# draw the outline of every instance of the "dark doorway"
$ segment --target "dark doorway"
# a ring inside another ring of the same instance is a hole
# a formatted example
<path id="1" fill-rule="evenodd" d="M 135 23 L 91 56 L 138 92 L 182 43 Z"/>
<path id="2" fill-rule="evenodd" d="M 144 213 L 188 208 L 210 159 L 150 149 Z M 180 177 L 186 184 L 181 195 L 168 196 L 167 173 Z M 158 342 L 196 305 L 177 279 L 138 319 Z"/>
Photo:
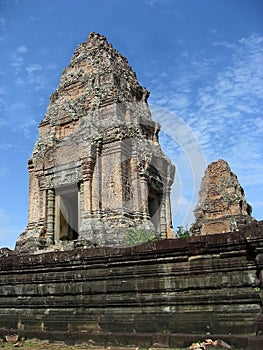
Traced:
<path id="1" fill-rule="evenodd" d="M 78 238 L 78 234 L 79 208 L 78 190 L 77 185 L 73 187 L 69 187 L 65 189 L 61 189 L 57 191 L 56 196 L 56 207 L 55 228 L 55 236 L 57 240 L 74 240 Z"/>
<path id="2" fill-rule="evenodd" d="M 151 222 L 152 222 L 155 228 L 155 231 L 158 232 L 160 231 L 160 211 L 161 199 L 161 195 L 150 191 L 149 193 L 148 200 L 148 210 Z"/>

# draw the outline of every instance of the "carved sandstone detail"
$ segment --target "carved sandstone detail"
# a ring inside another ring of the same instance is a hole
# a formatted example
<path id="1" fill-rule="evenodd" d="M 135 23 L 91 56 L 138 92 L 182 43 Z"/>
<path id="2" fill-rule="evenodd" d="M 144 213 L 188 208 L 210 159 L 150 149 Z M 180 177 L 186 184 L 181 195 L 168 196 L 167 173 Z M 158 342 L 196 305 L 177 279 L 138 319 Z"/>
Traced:
<path id="1" fill-rule="evenodd" d="M 96 244 L 103 245 L 126 245 L 127 230 L 131 227 L 153 231 L 157 237 L 166 238 L 171 226 L 170 203 L 170 191 L 174 175 L 174 167 L 162 152 L 158 139 L 160 125 L 152 120 L 147 101 L 149 92 L 139 84 L 136 75 L 125 58 L 107 42 L 105 37 L 92 32 L 85 43 L 79 45 L 68 66 L 62 73 L 59 85 L 50 98 L 50 102 L 45 115 L 39 126 L 39 136 L 28 164 L 30 181 L 29 194 L 28 224 L 26 230 L 17 240 L 17 249 L 24 252 L 42 249 L 54 250 L 63 243 L 64 249 L 71 249 L 78 245 Z"/>

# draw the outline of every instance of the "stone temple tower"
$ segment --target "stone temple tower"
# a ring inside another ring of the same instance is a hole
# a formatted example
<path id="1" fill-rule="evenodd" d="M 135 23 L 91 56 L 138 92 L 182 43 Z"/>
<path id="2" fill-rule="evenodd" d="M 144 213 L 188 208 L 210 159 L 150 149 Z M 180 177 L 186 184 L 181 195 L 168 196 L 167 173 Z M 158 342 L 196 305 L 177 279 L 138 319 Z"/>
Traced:
<path id="1" fill-rule="evenodd" d="M 252 216 L 252 208 L 246 200 L 244 191 L 239 182 L 238 178 L 231 170 L 228 164 L 225 160 L 221 159 L 211 163 L 207 168 L 203 177 L 199 194 L 199 200 L 194 211 L 196 222 L 192 225 L 191 230 L 194 235 L 204 235 L 218 233 L 237 231 L 238 230 L 247 224 L 254 222 L 255 220 Z"/>
<path id="2" fill-rule="evenodd" d="M 139 85 L 136 75 L 124 57 L 108 43 L 105 37 L 92 32 L 86 41 L 77 48 L 67 68 L 63 71 L 58 88 L 50 97 L 50 102 L 45 115 L 39 126 L 39 138 L 35 145 L 32 155 L 28 162 L 28 167 L 30 180 L 29 191 L 28 225 L 17 241 L 16 249 L 23 251 L 37 251 L 41 249 L 71 249 L 76 246 L 84 246 L 90 243 L 113 246 L 127 244 L 127 231 L 132 228 L 150 231 L 160 238 L 166 238 L 171 228 L 170 199 L 170 191 L 174 176 L 174 167 L 163 153 L 158 140 L 160 125 L 152 120 L 147 101 L 149 94 L 147 90 Z"/>

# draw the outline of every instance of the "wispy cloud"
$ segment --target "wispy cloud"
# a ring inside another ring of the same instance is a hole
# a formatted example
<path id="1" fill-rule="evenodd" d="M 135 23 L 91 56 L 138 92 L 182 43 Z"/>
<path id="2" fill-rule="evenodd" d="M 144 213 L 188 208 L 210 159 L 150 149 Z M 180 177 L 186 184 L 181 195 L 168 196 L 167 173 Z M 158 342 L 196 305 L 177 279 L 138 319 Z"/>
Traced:
<path id="1" fill-rule="evenodd" d="M 3 143 L 1 144 L 0 145 L 0 151 L 3 150 L 1 151 L 6 151 L 12 149 L 19 149 L 19 146 L 17 144 L 7 143 Z"/>
<path id="2" fill-rule="evenodd" d="M 24 59 L 23 55 L 28 51 L 27 47 L 23 45 L 21 45 L 16 48 L 15 52 L 12 53 L 10 57 L 10 62 L 11 66 L 18 69 L 19 68 L 24 64 Z"/>
<path id="3" fill-rule="evenodd" d="M 0 86 L 0 95 L 4 95 L 6 93 L 4 88 Z"/>
<path id="4" fill-rule="evenodd" d="M 25 138 L 30 139 L 32 136 L 32 130 L 35 130 L 37 126 L 37 121 L 33 118 L 31 118 L 29 117 L 21 123 L 20 128 L 22 131 L 25 137 Z"/>
<path id="5" fill-rule="evenodd" d="M 195 128 L 199 134 L 199 139 L 204 149 L 211 158 L 214 154 L 221 154 L 228 158 L 231 163 L 235 164 L 239 163 L 239 169 L 245 171 L 247 160 L 258 162 L 255 166 L 258 170 L 258 175 L 254 174 L 257 179 L 261 169 L 259 160 L 262 159 L 262 124 L 263 115 L 261 106 L 263 101 L 263 67 L 261 62 L 263 62 L 263 39 L 257 35 L 253 35 L 248 38 L 241 39 L 237 44 L 223 43 L 221 45 L 231 51 L 232 59 L 207 85 L 200 88 L 195 102 L 198 109 L 198 113 L 200 124 Z M 206 137 L 205 142 L 202 141 L 202 137 L 205 133 Z M 243 161 L 243 166 L 239 162 Z"/>
<path id="6" fill-rule="evenodd" d="M 172 193 L 172 215 L 175 225 L 188 225 L 193 222 L 193 208 L 194 204 L 197 200 L 197 195 L 202 177 L 207 163 L 204 155 L 201 149 L 197 139 L 189 126 L 180 118 L 175 114 L 166 109 L 151 105 L 151 109 L 154 120 L 158 121 L 162 127 L 162 131 L 160 135 L 160 140 L 165 153 L 176 166 L 176 173 Z"/>
<path id="7" fill-rule="evenodd" d="M 6 27 L 6 22 L 7 22 L 5 18 L 4 17 L 0 17 L 0 42 L 3 42 L 5 40 L 7 36 L 6 35 L 7 28 Z"/>
<path id="8" fill-rule="evenodd" d="M 3 118 L 0 118 L 0 128 L 7 125 L 7 121 Z"/>
<path id="9" fill-rule="evenodd" d="M 158 3 L 162 5 L 166 5 L 167 6 L 172 5 L 178 0 L 144 0 L 146 5 L 152 6 L 158 4 Z"/>
<path id="10" fill-rule="evenodd" d="M 27 107 L 26 104 L 19 102 L 18 102 L 14 103 L 14 104 L 10 106 L 10 110 L 19 110 L 23 109 Z"/>
<path id="11" fill-rule="evenodd" d="M 16 53 L 15 53 L 11 55 L 10 62 L 12 63 L 10 63 L 12 67 L 17 68 L 18 68 L 23 65 L 24 62 L 24 58 L 20 55 Z"/>
<path id="12" fill-rule="evenodd" d="M 145 2 L 146 4 L 151 6 L 157 3 L 159 1 L 157 0 L 145 0 Z"/>
<path id="13" fill-rule="evenodd" d="M 19 54 L 26 53 L 28 51 L 27 47 L 22 45 L 23 46 L 19 46 L 16 51 L 18 52 L 16 53 L 21 53 Z"/>
<path id="14" fill-rule="evenodd" d="M 30 62 L 30 57 L 25 55 L 29 50 L 27 46 L 23 45 L 19 45 L 15 50 L 10 56 L 9 63 L 14 71 L 15 75 L 13 82 L 15 87 L 22 87 L 30 85 L 34 85 L 35 91 L 48 87 L 49 75 L 48 71 L 56 69 L 56 65 L 52 63 L 46 64 L 44 68 L 41 63 L 34 62 Z"/>
<path id="15" fill-rule="evenodd" d="M 42 68 L 40 64 L 32 64 L 28 66 L 27 65 L 26 70 L 30 78 L 32 78 L 36 72 L 38 72 L 42 70 Z"/>
<path id="16" fill-rule="evenodd" d="M 166 108 L 179 116 L 191 130 L 192 134 L 209 162 L 222 158 L 226 159 L 237 174 L 243 186 L 249 188 L 256 184 L 263 185 L 263 145 L 262 141 L 263 133 L 263 113 L 262 109 L 263 97 L 263 37 L 254 34 L 246 38 L 242 38 L 237 42 L 215 42 L 211 45 L 218 47 L 217 56 L 203 59 L 202 54 L 191 57 L 184 55 L 185 59 L 188 63 L 187 70 L 184 64 L 175 72 L 176 80 L 162 79 L 160 75 L 152 77 L 152 104 Z M 183 138 L 188 141 L 189 137 L 170 118 L 169 133 L 173 132 L 180 136 L 180 146 L 184 143 Z M 185 187 L 191 185 L 191 181 L 184 184 L 182 179 L 182 196 L 188 200 L 188 191 Z M 184 169 L 184 162 L 179 158 L 177 150 L 175 160 L 179 172 L 180 168 Z M 183 152 L 191 154 L 191 146 Z M 191 155 L 191 160 L 196 158 Z M 171 72 L 168 77 L 172 76 Z"/>
<path id="17" fill-rule="evenodd" d="M 38 123 L 36 120 L 39 116 L 38 110 L 40 105 L 42 106 L 47 104 L 46 93 L 42 94 L 39 90 L 48 90 L 50 93 L 50 82 L 53 78 L 50 72 L 56 70 L 56 65 L 51 62 L 46 62 L 43 66 L 43 61 L 39 62 L 35 61 L 35 56 L 28 55 L 30 48 L 21 42 L 10 55 L 7 51 L 6 56 L 5 79 L 8 79 L 8 83 L 3 87 L 0 86 L 0 127 L 6 126 L 11 134 L 16 133 L 16 137 L 21 143 L 24 138 L 31 140 L 33 133 L 35 137 L 36 127 Z M 11 147 L 8 143 L 3 143 L 0 147 L 1 150 Z"/>

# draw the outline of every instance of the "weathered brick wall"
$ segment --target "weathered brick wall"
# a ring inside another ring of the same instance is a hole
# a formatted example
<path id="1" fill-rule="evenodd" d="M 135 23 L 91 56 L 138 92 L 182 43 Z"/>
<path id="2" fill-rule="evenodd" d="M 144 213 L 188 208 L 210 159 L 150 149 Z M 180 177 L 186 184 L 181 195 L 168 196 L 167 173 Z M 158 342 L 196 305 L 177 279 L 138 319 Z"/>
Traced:
<path id="1" fill-rule="evenodd" d="M 225 234 L 201 236 L 175 240 L 163 240 L 132 247 L 120 248 L 90 248 L 85 250 L 81 248 L 74 251 L 56 252 L 34 255 L 11 255 L 0 258 L 0 328 L 28 333 L 36 331 L 44 337 L 57 331 L 81 335 L 87 339 L 104 339 L 106 333 L 124 336 L 134 343 L 137 334 L 151 334 L 222 334 L 249 335 L 257 333 L 257 338 L 261 339 L 261 314 L 260 285 L 263 238 L 263 225 L 259 223 L 248 230 Z"/>
<path id="2" fill-rule="evenodd" d="M 159 238 L 166 238 L 171 230 L 170 194 L 175 172 L 175 168 L 163 153 L 158 137 L 161 125 L 153 120 L 147 101 L 150 93 L 139 84 L 135 73 L 125 58 L 107 42 L 106 37 L 91 32 L 86 42 L 78 46 L 68 66 L 63 70 L 59 85 L 52 95 L 45 115 L 39 126 L 39 137 L 28 162 L 29 178 L 29 192 L 28 225 L 17 241 L 16 250 L 34 254 L 38 249 L 55 250 L 57 242 L 78 238 L 78 245 L 85 245 L 89 243 L 114 246 L 127 244 L 127 237 L 130 227 L 149 231 Z M 64 197 L 78 198 L 74 205 Z"/>

